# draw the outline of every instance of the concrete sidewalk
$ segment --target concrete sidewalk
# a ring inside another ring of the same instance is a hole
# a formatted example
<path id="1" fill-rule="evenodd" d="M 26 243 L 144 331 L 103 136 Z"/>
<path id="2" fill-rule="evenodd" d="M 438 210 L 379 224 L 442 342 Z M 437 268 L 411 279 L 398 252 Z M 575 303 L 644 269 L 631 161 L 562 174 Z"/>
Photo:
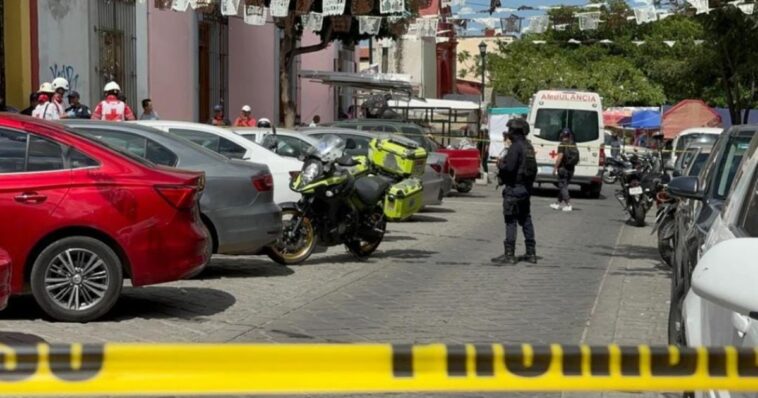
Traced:
<path id="1" fill-rule="evenodd" d="M 624 225 L 615 248 L 609 252 L 611 258 L 594 305 L 590 319 L 582 337 L 582 343 L 592 345 L 607 345 L 612 343 L 625 346 L 645 344 L 652 345 L 667 345 L 667 324 L 670 295 L 670 269 L 660 258 L 656 244 L 656 235 L 651 235 L 653 220 L 649 217 L 647 226 L 641 228 L 628 225 Z M 668 397 L 681 396 L 681 393 L 598 393 L 594 394 L 582 393 L 564 393 L 563 398 L 590 398 L 609 397 L 613 398 L 640 397 Z"/>

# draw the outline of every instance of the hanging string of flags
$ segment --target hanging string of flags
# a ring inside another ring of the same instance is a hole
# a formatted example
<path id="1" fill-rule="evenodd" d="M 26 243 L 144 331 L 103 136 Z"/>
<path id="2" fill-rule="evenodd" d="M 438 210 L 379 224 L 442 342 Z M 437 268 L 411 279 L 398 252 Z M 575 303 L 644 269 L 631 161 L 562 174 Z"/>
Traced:
<path id="1" fill-rule="evenodd" d="M 564 30 L 570 25 L 565 23 L 551 25 L 550 17 L 546 14 L 524 18 L 513 15 L 506 18 L 478 17 L 475 15 L 486 11 L 477 12 L 470 7 L 465 6 L 465 0 L 452 0 L 453 7 L 459 3 L 461 7 L 451 19 L 462 21 L 473 21 L 491 30 L 498 19 L 504 33 L 543 33 L 550 28 L 557 30 Z M 657 8 L 651 0 L 636 0 L 643 5 L 632 9 L 633 14 L 627 18 L 634 21 L 639 25 L 662 20 L 675 14 L 670 10 Z M 583 31 L 596 30 L 602 22 L 600 8 L 608 5 L 604 3 L 592 3 L 584 6 L 585 11 L 575 12 L 573 16 L 577 19 L 579 29 Z M 756 1 L 748 3 L 744 0 L 731 1 L 722 7 L 736 7 L 749 16 L 756 12 Z M 496 8 L 495 13 L 502 13 L 524 11 L 534 11 L 539 10 L 548 11 L 562 6 L 522 6 L 517 8 Z M 713 11 L 709 6 L 709 0 L 687 0 L 688 4 L 695 9 L 695 14 L 704 14 Z M 528 19 L 528 25 L 523 28 L 519 22 L 524 19 Z M 473 30 L 470 28 L 464 27 L 464 30 Z"/>

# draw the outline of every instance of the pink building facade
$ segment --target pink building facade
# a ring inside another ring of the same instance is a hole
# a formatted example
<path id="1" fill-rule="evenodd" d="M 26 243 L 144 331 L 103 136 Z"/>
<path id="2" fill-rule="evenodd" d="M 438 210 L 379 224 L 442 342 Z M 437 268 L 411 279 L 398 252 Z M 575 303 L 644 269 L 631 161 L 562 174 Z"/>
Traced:
<path id="1" fill-rule="evenodd" d="M 94 0 L 62 8 L 57 0 L 31 0 L 37 2 L 40 22 L 50 29 L 39 29 L 39 77 L 48 81 L 57 76 L 75 77 L 76 88 L 82 95 L 83 102 L 93 105 L 100 100 L 104 83 L 112 79 L 118 81 L 135 111 L 141 115 L 140 100 L 149 97 L 161 118 L 205 122 L 209 120 L 214 105 L 223 104 L 228 119 L 234 120 L 243 105 L 250 105 L 256 118 L 266 117 L 276 122 L 280 120 L 279 91 L 279 33 L 272 20 L 261 26 L 246 25 L 241 17 L 227 18 L 198 11 L 177 12 L 157 8 L 154 1 L 138 2 L 131 0 Z M 298 70 L 355 70 L 356 61 L 355 52 L 335 43 L 320 51 L 297 58 L 292 96 L 297 102 L 300 120 L 307 124 L 316 114 L 324 121 L 331 121 L 341 111 L 340 98 L 333 88 L 296 77 Z M 315 44 L 319 37 L 309 33 L 303 37 L 303 45 Z M 82 43 L 81 47 L 55 45 L 63 36 L 67 43 Z M 114 35 L 105 40 L 104 35 Z"/>

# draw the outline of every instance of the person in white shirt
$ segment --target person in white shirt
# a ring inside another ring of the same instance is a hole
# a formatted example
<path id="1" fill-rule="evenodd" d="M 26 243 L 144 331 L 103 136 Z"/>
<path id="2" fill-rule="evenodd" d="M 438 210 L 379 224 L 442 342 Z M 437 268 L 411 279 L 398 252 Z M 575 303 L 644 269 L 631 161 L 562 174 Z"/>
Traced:
<path id="1" fill-rule="evenodd" d="M 50 82 L 45 82 L 40 87 L 39 91 L 38 104 L 32 113 L 32 117 L 47 120 L 61 120 L 60 108 L 53 102 L 53 97 L 55 90 Z"/>

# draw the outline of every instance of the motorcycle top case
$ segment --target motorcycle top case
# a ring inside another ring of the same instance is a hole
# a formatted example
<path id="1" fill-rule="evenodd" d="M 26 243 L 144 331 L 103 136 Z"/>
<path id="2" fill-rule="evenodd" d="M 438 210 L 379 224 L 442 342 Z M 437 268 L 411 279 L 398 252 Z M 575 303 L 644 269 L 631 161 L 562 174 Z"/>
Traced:
<path id="1" fill-rule="evenodd" d="M 375 166 L 384 172 L 407 178 L 412 176 L 419 177 L 423 175 L 425 169 L 427 154 L 425 150 L 414 143 L 406 142 L 390 138 L 384 138 L 380 139 L 373 139 L 369 144 L 368 157 Z"/>
<path id="2" fill-rule="evenodd" d="M 423 186 L 421 180 L 416 178 L 409 178 L 391 186 L 388 190 L 385 196 L 384 209 L 385 216 L 391 220 L 404 220 L 411 216 L 420 210 L 423 204 Z"/>

